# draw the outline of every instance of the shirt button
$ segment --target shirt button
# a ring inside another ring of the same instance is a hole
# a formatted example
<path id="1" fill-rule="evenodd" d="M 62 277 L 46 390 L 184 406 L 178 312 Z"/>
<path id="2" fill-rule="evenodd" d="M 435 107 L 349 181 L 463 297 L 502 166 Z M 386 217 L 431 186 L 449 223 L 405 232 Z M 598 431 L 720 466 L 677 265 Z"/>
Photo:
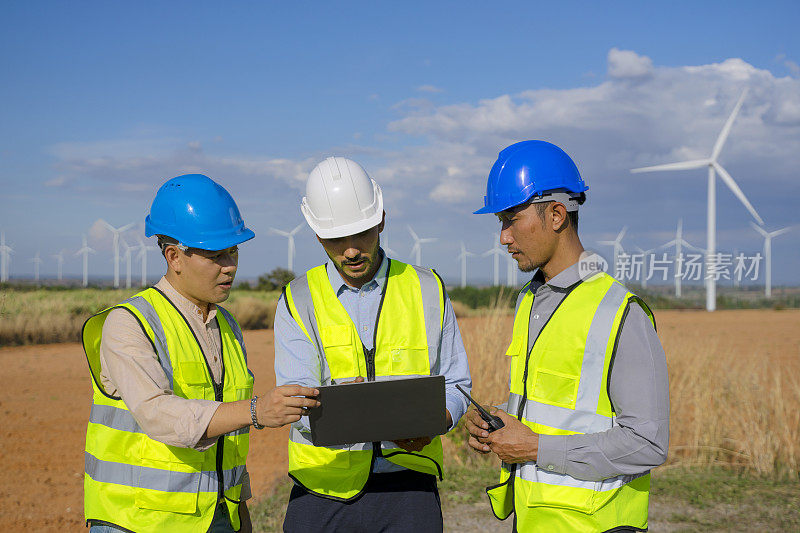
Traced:
<path id="1" fill-rule="evenodd" d="M 534 317 L 534 319 L 539 319 L 539 314 L 535 314 Z"/>
<path id="2" fill-rule="evenodd" d="M 368 328 L 367 324 L 366 326 L 365 324 L 362 329 L 365 332 L 367 332 Z"/>
<path id="3" fill-rule="evenodd" d="M 547 465 L 547 470 L 549 471 L 553 471 L 554 469 L 554 465 L 550 464 L 551 465 Z"/>

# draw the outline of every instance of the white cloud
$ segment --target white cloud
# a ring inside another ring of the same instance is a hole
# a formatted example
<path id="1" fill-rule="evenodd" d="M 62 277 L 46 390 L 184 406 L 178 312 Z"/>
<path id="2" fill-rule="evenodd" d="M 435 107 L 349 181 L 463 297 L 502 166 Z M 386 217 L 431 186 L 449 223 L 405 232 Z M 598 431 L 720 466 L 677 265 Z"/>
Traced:
<path id="1" fill-rule="evenodd" d="M 66 184 L 68 180 L 65 176 L 58 176 L 54 178 L 46 181 L 43 183 L 47 187 L 60 187 Z"/>
<path id="2" fill-rule="evenodd" d="M 440 93 L 444 92 L 444 89 L 437 87 L 433 85 L 429 85 L 425 84 L 427 85 L 423 85 L 416 87 L 416 91 L 420 92 L 435 93 Z"/>
<path id="3" fill-rule="evenodd" d="M 612 48 L 609 52 L 607 57 L 608 65 L 608 73 L 611 78 L 642 78 L 650 75 L 653 69 L 652 60 L 646 56 L 641 56 L 632 51 L 624 50 L 620 50 L 616 48 Z"/>

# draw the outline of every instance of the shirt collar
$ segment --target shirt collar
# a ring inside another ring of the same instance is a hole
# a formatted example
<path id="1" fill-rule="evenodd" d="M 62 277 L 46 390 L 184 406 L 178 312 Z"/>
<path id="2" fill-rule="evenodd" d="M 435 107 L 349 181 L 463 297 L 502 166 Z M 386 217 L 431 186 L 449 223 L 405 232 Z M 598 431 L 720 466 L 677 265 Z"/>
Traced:
<path id="1" fill-rule="evenodd" d="M 211 302 L 209 305 L 209 312 L 205 321 L 203 321 L 201 309 L 174 288 L 164 275 L 154 286 L 161 290 L 175 305 L 186 316 L 196 317 L 197 320 L 206 325 L 215 318 L 217 311 L 217 306 Z"/>
<path id="2" fill-rule="evenodd" d="M 535 292 L 542 285 L 546 284 L 555 289 L 566 289 L 573 286 L 581 280 L 579 269 L 579 262 L 576 262 L 565 269 L 548 281 L 544 281 L 544 273 L 539 269 L 535 272 L 532 279 L 530 289 Z"/>
<path id="3" fill-rule="evenodd" d="M 352 287 L 346 283 L 338 270 L 335 266 L 332 261 L 326 262 L 326 268 L 330 283 L 338 297 L 344 290 L 348 290 L 359 293 L 359 289 Z M 375 287 L 382 289 L 385 282 L 388 263 L 387 257 L 382 248 L 378 248 L 381 256 L 381 262 L 379 267 L 372 279 L 363 285 L 361 289 L 369 289 Z"/>

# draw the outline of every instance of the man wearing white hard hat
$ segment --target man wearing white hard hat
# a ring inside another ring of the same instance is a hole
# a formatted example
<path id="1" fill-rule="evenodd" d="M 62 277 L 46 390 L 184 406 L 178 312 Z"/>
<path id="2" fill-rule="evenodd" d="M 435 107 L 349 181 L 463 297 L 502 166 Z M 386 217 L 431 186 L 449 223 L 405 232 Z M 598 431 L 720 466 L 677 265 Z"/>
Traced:
<path id="1" fill-rule="evenodd" d="M 295 384 L 307 387 L 415 376 L 440 375 L 445 376 L 446 418 L 450 429 L 458 422 L 468 406 L 455 386 L 471 387 L 468 364 L 455 316 L 441 280 L 431 269 L 408 265 L 387 256 L 379 244 L 385 221 L 381 188 L 355 161 L 333 156 L 318 164 L 310 173 L 300 209 L 330 259 L 291 282 L 284 290 L 275 318 L 275 366 L 278 385 Z M 289 474 L 294 481 L 283 529 L 288 532 L 372 531 L 442 531 L 443 525 L 436 480 L 442 478 L 443 455 L 440 437 L 423 436 L 395 442 L 359 443 L 349 446 L 326 447 L 312 445 L 307 416 L 291 426 L 289 448 Z"/>

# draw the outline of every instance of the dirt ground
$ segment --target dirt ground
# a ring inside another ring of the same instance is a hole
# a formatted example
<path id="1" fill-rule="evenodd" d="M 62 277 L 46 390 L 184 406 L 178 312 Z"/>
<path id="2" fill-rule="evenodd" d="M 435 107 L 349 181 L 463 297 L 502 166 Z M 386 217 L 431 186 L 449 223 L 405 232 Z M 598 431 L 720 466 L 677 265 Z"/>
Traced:
<path id="1" fill-rule="evenodd" d="M 5 474 L 0 482 L 0 522 L 7 531 L 29 530 L 42 531 L 83 531 L 82 483 L 85 428 L 91 402 L 91 388 L 84 354 L 79 343 L 0 348 L 0 362 L 4 385 L 0 391 L 0 412 L 3 416 L 0 431 L 0 468 Z M 668 355 L 670 344 L 680 337 L 688 335 L 702 337 L 713 336 L 737 344 L 747 345 L 754 337 L 771 339 L 769 355 L 794 359 L 800 358 L 800 311 L 741 310 L 710 313 L 686 311 L 662 311 L 657 313 L 660 334 Z M 285 429 L 253 431 L 248 466 L 256 499 L 265 493 L 275 479 L 285 475 L 287 456 L 286 447 L 287 433 Z M 256 393 L 263 392 L 274 386 L 272 330 L 245 332 L 250 365 L 256 376 Z M 476 318 L 461 323 L 462 328 L 475 327 Z"/>
<path id="2" fill-rule="evenodd" d="M 83 454 L 86 426 L 91 404 L 91 385 L 84 353 L 79 343 L 0 348 L 0 362 L 4 385 L 0 391 L 0 412 L 3 416 L 0 431 L 0 470 L 5 472 L 0 483 L 0 522 L 5 531 L 85 531 L 83 517 Z M 264 494 L 275 478 L 286 473 L 288 427 L 278 430 L 253 430 L 248 465 L 254 495 Z M 273 367 L 273 334 L 271 330 L 245 331 L 249 364 L 256 377 L 256 393 L 262 393 L 275 385 Z"/>

